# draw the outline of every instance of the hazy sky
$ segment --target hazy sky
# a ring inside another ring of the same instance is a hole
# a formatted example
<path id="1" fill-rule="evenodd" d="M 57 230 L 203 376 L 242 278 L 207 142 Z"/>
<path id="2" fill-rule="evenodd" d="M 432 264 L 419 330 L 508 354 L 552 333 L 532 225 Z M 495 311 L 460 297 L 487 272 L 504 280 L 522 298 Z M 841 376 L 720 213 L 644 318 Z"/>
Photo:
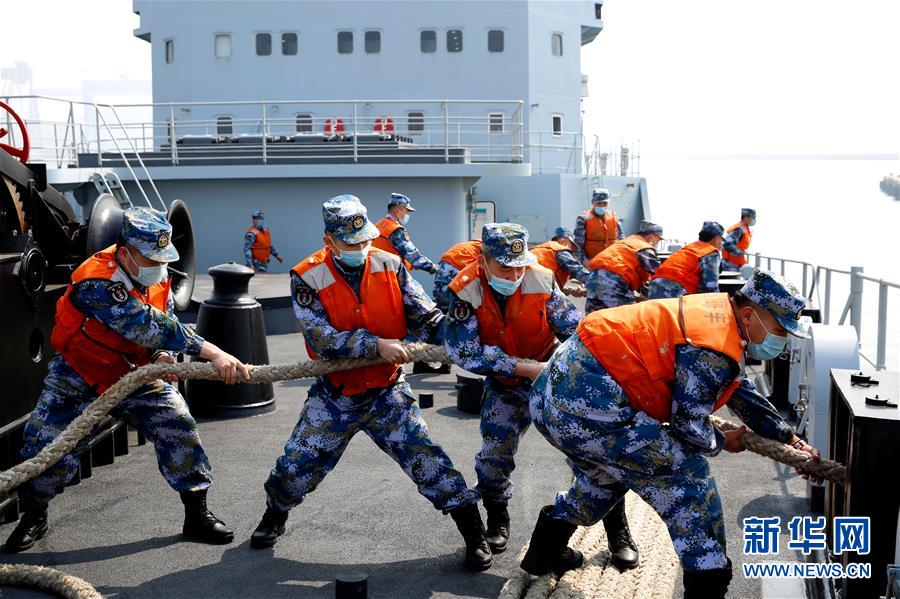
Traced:
<path id="1" fill-rule="evenodd" d="M 751 2 L 728 0 L 607 0 L 603 10 L 606 28 L 583 52 L 583 71 L 590 76 L 590 98 L 586 101 L 585 132 L 600 134 L 605 146 L 641 138 L 643 154 L 674 154 L 896 152 L 900 149 L 900 119 L 896 118 L 900 86 L 897 61 L 900 56 L 900 3 L 893 0 L 758 0 Z M 149 44 L 132 37 L 139 18 L 131 12 L 131 0 L 31 0 L 19 3 L 8 0 L 3 5 L 4 22 L 20 24 L 6 27 L 0 39 L 0 68 L 22 59 L 31 65 L 36 89 L 79 91 L 82 80 L 125 79 L 146 81 L 149 94 L 150 63 Z"/>

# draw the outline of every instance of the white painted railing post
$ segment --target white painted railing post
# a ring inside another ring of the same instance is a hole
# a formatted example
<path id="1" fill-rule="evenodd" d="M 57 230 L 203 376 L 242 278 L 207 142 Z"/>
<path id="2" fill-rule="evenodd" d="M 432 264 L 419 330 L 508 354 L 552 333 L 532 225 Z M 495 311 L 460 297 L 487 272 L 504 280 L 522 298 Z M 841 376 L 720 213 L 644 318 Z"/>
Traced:
<path id="1" fill-rule="evenodd" d="M 849 297 L 851 324 L 855 327 L 859 339 L 862 339 L 861 323 L 862 311 L 862 299 L 864 280 L 858 276 L 864 272 L 864 267 L 851 266 L 850 296 Z"/>

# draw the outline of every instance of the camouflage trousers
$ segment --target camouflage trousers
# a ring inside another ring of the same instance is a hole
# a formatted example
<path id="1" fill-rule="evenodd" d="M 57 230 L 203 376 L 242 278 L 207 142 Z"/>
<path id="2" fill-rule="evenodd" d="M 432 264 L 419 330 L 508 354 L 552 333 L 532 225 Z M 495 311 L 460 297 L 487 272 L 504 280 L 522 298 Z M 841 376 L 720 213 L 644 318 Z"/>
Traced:
<path id="1" fill-rule="evenodd" d="M 633 412 L 622 389 L 593 357 L 576 336 L 569 339 L 554 356 L 532 387 L 530 410 L 535 426 L 552 444 L 566 455 L 574 476 L 571 488 L 556 497 L 551 516 L 587 527 L 597 522 L 631 489 L 655 509 L 667 526 L 675 548 L 684 569 L 694 571 L 722 568 L 727 564 L 723 512 L 719 495 L 705 458 L 690 452 L 656 420 L 642 412 Z"/>
<path id="2" fill-rule="evenodd" d="M 434 276 L 434 285 L 432 295 L 439 309 L 446 314 L 450 303 L 450 296 L 449 285 L 459 272 L 454 266 L 446 262 L 442 261 L 437 264 L 437 270 Z"/>
<path id="3" fill-rule="evenodd" d="M 174 387 L 160 380 L 141 387 L 117 405 L 110 413 L 113 417 L 121 418 L 144 434 L 154 445 L 160 472 L 172 488 L 179 492 L 207 489 L 211 483 L 211 468 L 201 444 L 198 428 L 185 401 Z M 58 353 L 50 362 L 42 393 L 24 429 L 24 444 L 21 454 L 23 459 L 30 459 L 54 439 L 97 397 L 84 380 Z M 42 474 L 20 486 L 17 493 L 24 507 L 48 503 L 54 497 L 63 491 L 65 485 L 77 472 L 79 465 L 77 450 L 86 446 L 83 440 L 76 451 L 68 454 Z"/>
<path id="4" fill-rule="evenodd" d="M 742 267 L 735 264 L 723 258 L 720 262 L 720 271 L 739 272 Z"/>
<path id="5" fill-rule="evenodd" d="M 520 440 L 531 424 L 531 418 L 529 410 L 529 386 L 510 387 L 502 384 L 493 377 L 489 376 L 484 379 L 484 393 L 481 411 L 480 430 L 483 442 L 481 449 L 475 458 L 475 466 L 478 482 L 476 488 L 485 500 L 500 503 L 507 503 L 513 494 L 513 485 L 510 476 L 515 467 L 514 459 Z"/>
<path id="6" fill-rule="evenodd" d="M 352 397 L 340 395 L 327 381 L 319 378 L 311 387 L 297 424 L 264 485 L 269 506 L 282 511 L 288 510 L 301 503 L 337 464 L 350 441 L 357 432 L 365 432 L 380 449 L 396 461 L 417 486 L 420 493 L 438 509 L 447 512 L 459 506 L 477 502 L 479 498 L 477 491 L 468 488 L 463 475 L 454 468 L 450 458 L 441 447 L 431 439 L 424 419 L 408 384 L 401 380 L 384 389 L 374 390 Z"/>
<path id="7" fill-rule="evenodd" d="M 592 270 L 586 285 L 587 295 L 585 309 L 585 315 L 600 309 L 615 307 L 635 303 L 634 294 L 622 278 L 611 272 L 603 270 Z"/>
<path id="8" fill-rule="evenodd" d="M 648 286 L 648 293 L 647 298 L 652 299 L 675 298 L 683 296 L 687 293 L 683 286 L 677 282 L 668 279 L 660 278 L 654 278 L 649 281 Z"/>

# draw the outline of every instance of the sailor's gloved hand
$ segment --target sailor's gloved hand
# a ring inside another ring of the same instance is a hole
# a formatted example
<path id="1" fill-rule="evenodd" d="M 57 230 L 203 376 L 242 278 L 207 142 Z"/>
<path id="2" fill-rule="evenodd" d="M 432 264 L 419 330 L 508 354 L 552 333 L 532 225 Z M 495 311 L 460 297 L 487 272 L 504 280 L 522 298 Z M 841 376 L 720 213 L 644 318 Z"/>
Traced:
<path id="1" fill-rule="evenodd" d="M 154 363 L 175 364 L 176 362 L 175 358 L 170 354 L 164 352 L 160 352 L 154 359 Z M 167 374 L 162 377 L 162 380 L 168 383 L 176 383 L 178 379 L 177 375 L 173 374 Z"/>
<path id="2" fill-rule="evenodd" d="M 730 453 L 738 453 L 746 450 L 740 441 L 740 437 L 747 431 L 747 426 L 742 425 L 737 429 L 723 432 L 725 439 L 724 449 Z"/>
<path id="3" fill-rule="evenodd" d="M 794 440 L 789 444 L 794 448 L 809 454 L 813 457 L 813 461 L 818 462 L 821 460 L 820 452 L 801 439 L 795 436 Z M 804 472 L 799 468 L 795 468 L 796 472 L 801 475 L 803 479 L 809 480 L 814 483 L 821 483 L 823 479 L 814 476 Z"/>

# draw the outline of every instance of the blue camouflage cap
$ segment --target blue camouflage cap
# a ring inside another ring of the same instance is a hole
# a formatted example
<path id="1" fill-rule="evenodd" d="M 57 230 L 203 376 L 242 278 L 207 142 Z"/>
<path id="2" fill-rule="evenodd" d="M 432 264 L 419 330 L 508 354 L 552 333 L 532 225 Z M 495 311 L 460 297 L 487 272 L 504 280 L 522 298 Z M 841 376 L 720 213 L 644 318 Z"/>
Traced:
<path id="1" fill-rule="evenodd" d="M 123 213 L 122 241 L 137 250 L 141 255 L 149 260 L 162 263 L 173 262 L 179 260 L 179 254 L 172 242 L 172 227 L 163 212 L 145 207 L 134 207 L 126 209 Z"/>
<path id="2" fill-rule="evenodd" d="M 331 198 L 323 204 L 323 218 L 326 231 L 330 233 L 343 242 L 351 245 L 375 239 L 379 236 L 379 231 L 367 217 L 367 210 L 358 197 L 348 194 L 344 194 Z"/>
<path id="3" fill-rule="evenodd" d="M 411 202 L 408 196 L 398 193 L 390 193 L 390 199 L 388 205 L 389 208 L 396 205 L 402 206 L 406 208 L 411 211 L 415 211 L 415 208 L 411 207 Z"/>
<path id="4" fill-rule="evenodd" d="M 602 188 L 593 188 L 591 196 L 592 202 L 609 201 L 610 195 L 608 189 Z"/>
<path id="5" fill-rule="evenodd" d="M 553 240 L 562 237 L 568 239 L 574 243 L 574 235 L 571 230 L 561 226 L 556 228 L 553 235 Z"/>
<path id="6" fill-rule="evenodd" d="M 640 226 L 638 233 L 641 234 L 656 234 L 662 236 L 663 234 L 663 227 L 650 221 L 642 220 Z"/>
<path id="7" fill-rule="evenodd" d="M 528 250 L 528 230 L 520 224 L 505 222 L 507 223 L 489 223 L 484 225 L 482 231 L 482 251 L 502 265 L 508 267 L 523 267 L 538 263 L 537 257 Z"/>
<path id="8" fill-rule="evenodd" d="M 806 305 L 806 301 L 801 292 L 791 283 L 782 276 L 768 271 L 756 270 L 740 291 L 743 296 L 771 313 L 778 322 L 782 326 L 790 333 L 801 338 L 809 337 L 798 322 L 802 312 Z"/>
<path id="9" fill-rule="evenodd" d="M 259 210 L 258 210 L 252 213 L 252 219 L 264 219 L 265 215 L 263 211 Z"/>
<path id="10" fill-rule="evenodd" d="M 724 227 L 717 222 L 713 221 L 705 221 L 702 226 L 700 233 L 702 234 L 705 233 L 714 236 L 724 236 Z"/>
<path id="11" fill-rule="evenodd" d="M 747 216 L 756 217 L 756 210 L 751 208 L 742 208 L 741 211 L 741 216 L 743 217 Z"/>

